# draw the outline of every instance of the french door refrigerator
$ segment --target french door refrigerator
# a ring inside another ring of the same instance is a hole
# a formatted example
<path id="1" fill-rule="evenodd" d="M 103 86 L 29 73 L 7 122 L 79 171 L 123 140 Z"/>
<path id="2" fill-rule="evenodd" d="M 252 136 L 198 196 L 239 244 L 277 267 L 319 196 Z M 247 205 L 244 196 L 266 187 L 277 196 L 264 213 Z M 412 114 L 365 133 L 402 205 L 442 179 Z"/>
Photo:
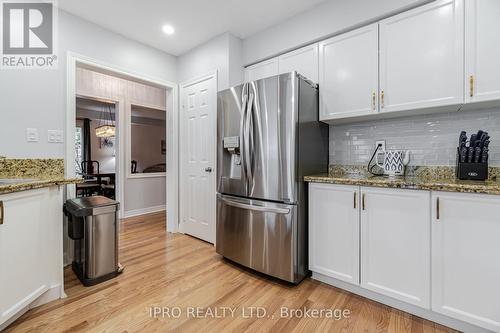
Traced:
<path id="1" fill-rule="evenodd" d="M 298 283 L 307 275 L 307 190 L 302 178 L 306 175 L 328 172 L 328 125 L 318 122 L 318 86 L 294 72 L 242 84 L 218 93 L 217 164 L 217 188 L 216 251 L 227 259 L 261 272 L 289 282 Z"/>

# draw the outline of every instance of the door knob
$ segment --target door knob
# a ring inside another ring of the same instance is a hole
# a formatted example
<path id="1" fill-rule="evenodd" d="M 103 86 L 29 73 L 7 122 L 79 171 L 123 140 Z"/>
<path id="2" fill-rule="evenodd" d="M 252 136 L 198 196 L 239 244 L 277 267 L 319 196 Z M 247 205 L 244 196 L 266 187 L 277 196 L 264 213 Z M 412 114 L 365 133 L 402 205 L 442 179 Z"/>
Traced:
<path id="1" fill-rule="evenodd" d="M 204 169 L 206 170 L 204 171 L 208 172 L 212 172 L 212 168 L 210 167 L 208 167 Z"/>

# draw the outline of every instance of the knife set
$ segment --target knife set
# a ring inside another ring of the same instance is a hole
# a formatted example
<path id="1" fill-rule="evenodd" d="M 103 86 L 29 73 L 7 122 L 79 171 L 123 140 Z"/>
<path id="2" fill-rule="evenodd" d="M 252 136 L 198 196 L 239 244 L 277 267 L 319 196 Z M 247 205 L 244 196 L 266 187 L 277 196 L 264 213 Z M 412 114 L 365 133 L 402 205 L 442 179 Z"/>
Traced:
<path id="1" fill-rule="evenodd" d="M 469 141 L 465 131 L 460 132 L 459 141 L 457 152 L 457 159 L 456 178 L 463 180 L 484 180 L 488 179 L 488 167 L 489 149 L 490 137 L 487 132 L 480 130 L 475 134 L 471 134 Z"/>

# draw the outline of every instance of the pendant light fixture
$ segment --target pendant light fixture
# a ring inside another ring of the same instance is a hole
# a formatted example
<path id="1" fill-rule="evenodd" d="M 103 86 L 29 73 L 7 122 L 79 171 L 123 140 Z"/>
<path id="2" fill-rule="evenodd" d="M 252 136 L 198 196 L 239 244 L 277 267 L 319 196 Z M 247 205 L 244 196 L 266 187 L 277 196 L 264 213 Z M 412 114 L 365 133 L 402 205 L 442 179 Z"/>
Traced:
<path id="1" fill-rule="evenodd" d="M 106 138 L 115 137 L 116 131 L 116 129 L 115 124 L 113 119 L 110 105 L 108 103 L 108 112 L 104 111 L 104 115 L 103 119 L 100 120 L 100 126 L 99 126 L 95 129 L 96 135 L 97 137 Z"/>

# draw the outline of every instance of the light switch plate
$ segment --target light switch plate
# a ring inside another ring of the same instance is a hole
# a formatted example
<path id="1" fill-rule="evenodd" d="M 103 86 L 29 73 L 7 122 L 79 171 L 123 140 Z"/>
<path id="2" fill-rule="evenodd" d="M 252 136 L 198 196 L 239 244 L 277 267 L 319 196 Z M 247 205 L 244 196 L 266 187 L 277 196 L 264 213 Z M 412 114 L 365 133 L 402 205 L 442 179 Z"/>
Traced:
<path id="1" fill-rule="evenodd" d="M 62 143 L 63 141 L 63 131 L 61 130 L 48 130 L 48 134 L 47 139 L 49 143 Z"/>
<path id="2" fill-rule="evenodd" d="M 27 142 L 38 142 L 39 140 L 38 129 L 36 128 L 27 128 L 26 131 L 26 138 Z"/>

